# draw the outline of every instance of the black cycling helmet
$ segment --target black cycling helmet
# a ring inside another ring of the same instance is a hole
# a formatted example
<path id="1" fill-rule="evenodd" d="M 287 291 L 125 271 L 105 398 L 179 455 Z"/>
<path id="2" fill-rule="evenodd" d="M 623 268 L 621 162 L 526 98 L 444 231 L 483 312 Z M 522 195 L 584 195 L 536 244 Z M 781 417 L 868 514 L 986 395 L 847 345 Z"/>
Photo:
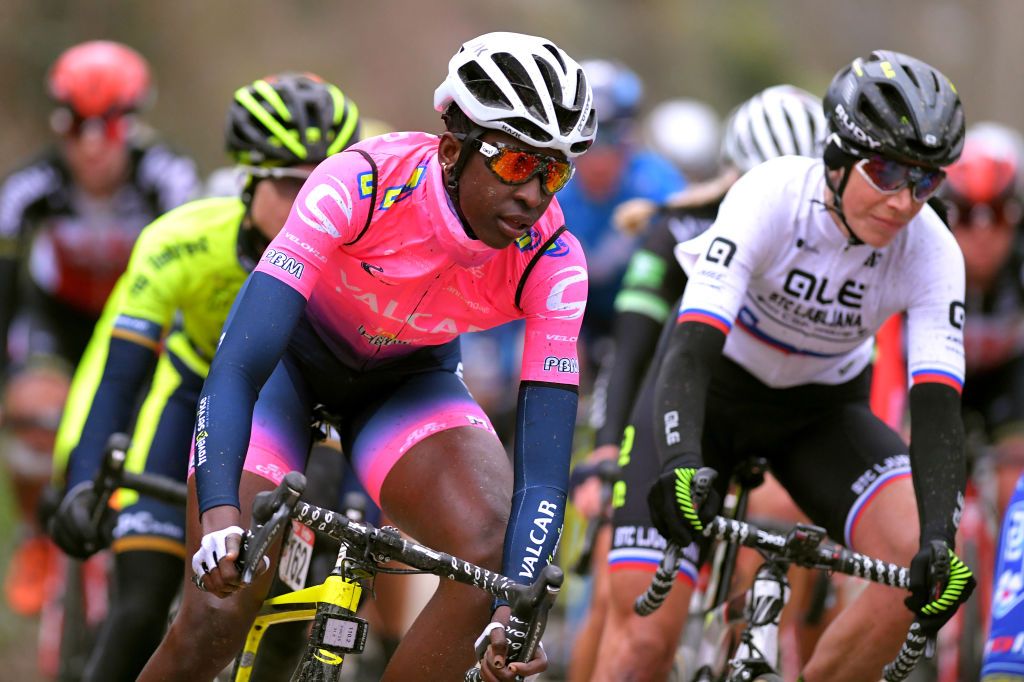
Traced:
<path id="1" fill-rule="evenodd" d="M 310 73 L 284 73 L 257 80 L 237 90 L 228 113 L 226 136 L 227 151 L 238 164 L 272 167 L 318 163 L 359 139 L 359 112 L 357 106 L 337 87 Z"/>
<path id="2" fill-rule="evenodd" d="M 963 147 L 965 128 L 963 107 L 955 87 L 941 72 L 922 61 L 898 52 L 878 50 L 865 59 L 858 58 L 835 75 L 824 98 L 824 112 L 829 124 L 830 144 L 855 157 L 878 155 L 912 164 L 935 168 L 947 166 L 957 160 Z"/>

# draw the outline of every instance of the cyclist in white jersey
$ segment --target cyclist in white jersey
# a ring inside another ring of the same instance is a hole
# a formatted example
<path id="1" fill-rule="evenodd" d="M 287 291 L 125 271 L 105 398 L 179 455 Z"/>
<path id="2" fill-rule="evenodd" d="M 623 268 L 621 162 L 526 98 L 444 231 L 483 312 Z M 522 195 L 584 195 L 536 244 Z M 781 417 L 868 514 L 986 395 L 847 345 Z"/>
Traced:
<path id="1" fill-rule="evenodd" d="M 899 53 L 878 50 L 838 71 L 823 102 L 830 133 L 823 161 L 792 157 L 771 160 L 747 173 L 729 190 L 712 228 L 678 247 L 676 252 L 689 278 L 676 320 L 667 326 L 657 357 L 633 413 L 633 439 L 626 458 L 659 456 L 662 472 L 652 480 L 625 480 L 625 496 L 648 495 L 652 526 L 644 540 L 652 551 L 664 546 L 663 536 L 687 547 L 679 584 L 650 624 L 614 643 L 597 679 L 662 679 L 666 673 L 687 609 L 698 553 L 694 540 L 716 510 L 732 467 L 749 456 L 767 457 L 775 475 L 810 519 L 857 551 L 911 566 L 912 593 L 904 606 L 887 587 L 868 587 L 824 634 L 801 675 L 807 682 L 878 679 L 885 662 L 894 656 L 914 616 L 930 634 L 942 626 L 974 589 L 973 575 L 952 551 L 962 500 L 965 470 L 959 403 L 963 376 L 963 262 L 953 237 L 926 201 L 943 182 L 942 168 L 956 160 L 963 146 L 964 111 L 952 83 L 931 66 Z M 868 391 L 873 333 L 891 314 L 907 313 L 913 425 L 909 454 L 900 437 L 869 412 Z M 620 574 L 612 585 L 614 608 L 624 608 L 644 588 L 646 576 Z M 700 466 L 710 466 L 721 474 L 705 504 L 694 505 L 689 481 Z M 948 580 L 933 577 L 948 566 Z"/>

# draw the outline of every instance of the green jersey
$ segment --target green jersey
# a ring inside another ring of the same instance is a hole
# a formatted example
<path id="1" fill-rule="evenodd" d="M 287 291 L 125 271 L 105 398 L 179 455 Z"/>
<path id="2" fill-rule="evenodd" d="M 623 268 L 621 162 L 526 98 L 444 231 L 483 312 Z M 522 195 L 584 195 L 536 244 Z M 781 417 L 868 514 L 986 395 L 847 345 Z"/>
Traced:
<path id="1" fill-rule="evenodd" d="M 244 213 L 243 203 L 235 198 L 213 198 L 192 202 L 166 214 L 144 229 L 135 245 L 114 310 L 113 336 L 156 347 L 176 316 L 180 314 L 180 325 L 186 337 L 200 357 L 207 361 L 212 358 L 225 320 L 236 295 L 248 274 L 240 264 L 237 253 L 238 234 Z"/>
<path id="2" fill-rule="evenodd" d="M 114 338 L 156 351 L 162 346 L 195 375 L 205 378 L 230 308 L 248 273 L 238 258 L 238 236 L 245 209 L 239 198 L 213 198 L 193 201 L 167 213 L 147 226 L 136 240 L 128 266 L 108 300 L 75 375 L 57 438 L 54 460 L 55 479 L 62 480 L 71 450 L 88 442 L 87 466 L 74 466 L 71 473 L 80 468 L 83 473 L 69 477 L 76 480 L 92 470 L 113 424 L 125 429 L 135 404 L 118 390 L 129 384 L 142 386 L 153 368 L 137 362 L 137 353 L 111 352 Z M 138 438 L 141 425 L 136 424 L 134 448 L 128 459 L 144 458 L 145 439 Z M 153 391 L 160 384 L 158 370 Z M 112 366 L 119 371 L 106 372 Z"/>

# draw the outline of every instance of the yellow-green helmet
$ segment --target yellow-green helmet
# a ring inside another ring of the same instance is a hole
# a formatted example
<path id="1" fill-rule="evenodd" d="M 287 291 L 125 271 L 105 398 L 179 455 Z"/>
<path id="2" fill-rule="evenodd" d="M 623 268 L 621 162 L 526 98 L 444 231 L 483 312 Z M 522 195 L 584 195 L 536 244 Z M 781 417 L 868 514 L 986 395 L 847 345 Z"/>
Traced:
<path id="1" fill-rule="evenodd" d="M 357 106 L 336 86 L 311 73 L 282 73 L 257 80 L 237 90 L 228 113 L 225 147 L 238 164 L 269 167 L 315 164 L 359 140 L 359 112 Z"/>

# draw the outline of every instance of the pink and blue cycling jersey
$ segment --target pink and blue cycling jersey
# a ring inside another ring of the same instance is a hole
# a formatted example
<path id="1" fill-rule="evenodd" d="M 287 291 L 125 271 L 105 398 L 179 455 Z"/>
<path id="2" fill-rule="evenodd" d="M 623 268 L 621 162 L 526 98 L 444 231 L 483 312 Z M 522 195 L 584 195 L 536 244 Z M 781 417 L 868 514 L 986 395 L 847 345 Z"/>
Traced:
<path id="1" fill-rule="evenodd" d="M 198 404 L 194 464 L 201 512 L 219 505 L 239 506 L 238 489 L 242 469 L 272 480 L 303 466 L 309 438 L 309 411 L 319 402 L 345 422 L 342 446 L 375 501 L 391 467 L 414 445 L 437 431 L 462 426 L 494 430 L 461 381 L 458 336 L 523 318 L 525 333 L 514 452 L 514 486 L 502 570 L 527 581 L 554 551 L 563 518 L 579 378 L 576 346 L 587 298 L 587 265 L 579 243 L 566 229 L 556 200 L 524 235 L 502 250 L 489 247 L 468 233 L 447 194 L 437 156 L 439 137 L 421 133 L 398 133 L 367 140 L 327 159 L 315 169 L 297 196 L 285 225 L 268 249 L 235 304 Z"/>
<path id="2" fill-rule="evenodd" d="M 577 239 L 567 232 L 556 200 L 537 223 L 509 248 L 497 250 L 467 236 L 445 190 L 437 160 L 438 137 L 420 133 L 399 133 L 370 139 L 326 160 L 314 172 L 301 191 L 284 228 L 265 253 L 256 271 L 268 274 L 298 291 L 309 301 L 306 314 L 318 334 L 348 366 L 366 370 L 422 347 L 444 344 L 462 333 L 485 330 L 522 317 L 527 320 L 521 379 L 578 385 L 576 342 L 586 301 L 588 269 Z"/>

